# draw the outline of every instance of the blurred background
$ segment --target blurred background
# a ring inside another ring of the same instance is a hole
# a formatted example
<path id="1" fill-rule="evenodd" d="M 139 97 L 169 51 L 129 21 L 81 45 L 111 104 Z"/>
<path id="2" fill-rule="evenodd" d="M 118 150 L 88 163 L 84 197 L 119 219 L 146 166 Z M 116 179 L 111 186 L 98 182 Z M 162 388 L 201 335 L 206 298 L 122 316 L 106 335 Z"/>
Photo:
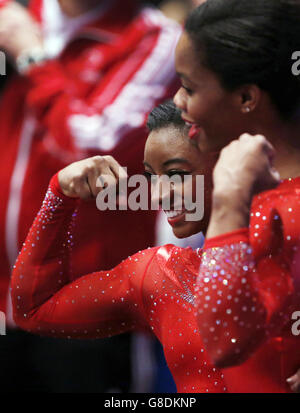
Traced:
<path id="1" fill-rule="evenodd" d="M 77 0 L 19 0 L 28 11 L 24 14 L 21 9 L 13 9 L 10 16 L 13 40 L 0 38 L 0 49 L 9 55 L 6 76 L 0 76 L 0 132 L 1 158 L 0 184 L 2 196 L 0 211 L 0 309 L 7 315 L 7 335 L 0 337 L 0 390 L 10 392 L 175 392 L 176 389 L 166 364 L 160 344 L 150 333 L 138 332 L 105 339 L 88 341 L 53 339 L 34 336 L 19 330 L 12 320 L 8 283 L 11 269 L 45 193 L 50 178 L 58 170 L 73 161 L 97 154 L 111 154 L 132 173 L 141 172 L 144 145 L 147 133 L 144 126 L 147 113 L 158 103 L 173 96 L 179 85 L 174 70 L 174 50 L 184 22 L 189 11 L 202 1 L 184 0 L 144 1 L 124 0 L 116 4 L 110 13 L 107 0 L 89 0 L 90 6 L 86 11 Z M 175 239 L 164 217 L 153 214 L 130 214 L 126 217 L 106 214 L 105 219 L 84 207 L 79 216 L 79 228 L 74 240 L 80 246 L 74 251 L 73 266 L 77 270 L 73 278 L 100 269 L 110 269 L 130 254 L 149 246 L 171 243 L 184 246 L 201 247 L 202 235 L 182 241 Z M 47 67 L 47 76 L 41 72 L 29 79 L 17 71 L 16 50 L 36 52 L 42 41 L 53 61 Z M 134 31 L 137 19 L 143 19 L 142 33 Z M 137 73 L 143 73 L 142 84 L 135 81 Z M 122 114 L 123 106 L 132 108 L 131 112 Z M 141 16 L 142 10 L 146 10 L 147 22 Z M 105 240 L 99 240 L 101 231 L 106 234 Z M 111 53 L 117 42 L 118 53 Z M 124 102 L 120 111 L 120 102 Z"/>

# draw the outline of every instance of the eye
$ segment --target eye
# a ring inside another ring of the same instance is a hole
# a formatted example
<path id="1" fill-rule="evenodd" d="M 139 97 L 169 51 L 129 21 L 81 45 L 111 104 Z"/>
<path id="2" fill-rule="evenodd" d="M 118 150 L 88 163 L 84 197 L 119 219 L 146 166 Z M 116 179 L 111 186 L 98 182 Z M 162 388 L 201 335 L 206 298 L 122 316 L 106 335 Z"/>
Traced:
<path id="1" fill-rule="evenodd" d="M 183 85 L 182 84 L 182 88 L 186 91 L 188 95 L 192 95 L 193 94 L 193 90 Z"/>
<path id="2" fill-rule="evenodd" d="M 153 174 L 147 171 L 144 171 L 144 175 L 148 181 L 151 181 L 151 177 Z"/>
<path id="3" fill-rule="evenodd" d="M 150 172 L 146 171 L 144 173 L 145 178 L 146 176 L 147 181 L 151 183 L 151 184 L 155 184 L 157 180 L 158 176 Z"/>
<path id="4" fill-rule="evenodd" d="M 177 170 L 170 170 L 165 174 L 170 177 L 171 177 L 175 175 L 178 175 L 182 177 L 186 175 L 189 175 L 190 173 L 189 171 Z"/>

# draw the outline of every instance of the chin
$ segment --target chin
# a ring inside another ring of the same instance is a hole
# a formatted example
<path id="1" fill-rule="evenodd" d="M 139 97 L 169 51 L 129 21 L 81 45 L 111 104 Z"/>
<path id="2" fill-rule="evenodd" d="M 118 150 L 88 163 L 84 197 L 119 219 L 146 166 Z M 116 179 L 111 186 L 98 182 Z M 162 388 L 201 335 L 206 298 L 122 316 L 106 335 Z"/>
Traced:
<path id="1" fill-rule="evenodd" d="M 195 223 L 186 223 L 186 224 L 176 227 L 172 227 L 172 230 L 175 236 L 180 239 L 187 238 L 200 232 L 203 231 L 203 226 L 195 225 Z"/>

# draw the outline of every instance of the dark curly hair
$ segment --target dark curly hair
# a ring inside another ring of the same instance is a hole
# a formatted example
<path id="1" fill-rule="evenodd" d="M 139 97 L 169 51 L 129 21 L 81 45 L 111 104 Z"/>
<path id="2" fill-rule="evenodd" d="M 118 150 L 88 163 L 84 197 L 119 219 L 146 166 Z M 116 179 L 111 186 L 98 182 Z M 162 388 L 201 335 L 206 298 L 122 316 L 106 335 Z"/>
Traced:
<path id="1" fill-rule="evenodd" d="M 209 0 L 193 10 L 186 22 L 185 29 L 192 40 L 199 55 L 200 61 L 217 75 L 224 88 L 231 91 L 244 84 L 255 84 L 268 93 L 272 101 L 283 118 L 291 118 L 299 106 L 300 102 L 300 76 L 293 75 L 292 70 L 293 61 L 292 54 L 296 51 L 300 51 L 300 0 Z"/>
<path id="2" fill-rule="evenodd" d="M 184 121 L 181 116 L 181 110 L 178 108 L 176 106 L 172 100 L 167 100 L 153 109 L 148 116 L 147 125 L 149 132 L 171 126 L 181 129 L 189 130 L 189 128 Z"/>

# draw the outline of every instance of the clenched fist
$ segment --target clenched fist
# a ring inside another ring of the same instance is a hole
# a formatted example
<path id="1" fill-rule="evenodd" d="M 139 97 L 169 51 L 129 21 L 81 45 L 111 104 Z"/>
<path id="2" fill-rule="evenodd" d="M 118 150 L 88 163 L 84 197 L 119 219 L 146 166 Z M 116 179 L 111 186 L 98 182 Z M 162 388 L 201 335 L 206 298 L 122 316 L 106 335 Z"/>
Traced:
<path id="1" fill-rule="evenodd" d="M 248 134 L 243 134 L 239 139 L 233 141 L 221 151 L 220 156 L 213 173 L 214 189 L 214 193 L 227 194 L 231 198 L 236 196 L 245 202 L 250 205 L 253 196 L 261 191 L 271 189 L 275 187 L 279 184 L 280 178 L 279 173 L 273 168 L 273 159 L 275 155 L 275 151 L 273 147 L 264 136 L 260 135 L 252 136 Z"/>
<path id="2" fill-rule="evenodd" d="M 278 185 L 280 181 L 279 173 L 273 168 L 273 160 L 275 153 L 273 146 L 261 135 L 252 136 L 248 134 L 243 134 L 239 139 L 233 141 L 221 151 L 220 156 L 213 173 L 213 204 L 210 221 L 206 236 L 210 238 L 242 228 L 248 227 L 249 223 L 251 202 L 254 195 L 264 190 L 272 189 Z"/>
<path id="3" fill-rule="evenodd" d="M 60 171 L 58 175 L 58 179 L 62 192 L 67 196 L 74 198 L 80 198 L 84 200 L 94 199 L 97 197 L 98 193 L 108 186 L 116 186 L 120 180 L 127 180 L 127 173 L 112 156 L 95 156 L 71 164 Z"/>

